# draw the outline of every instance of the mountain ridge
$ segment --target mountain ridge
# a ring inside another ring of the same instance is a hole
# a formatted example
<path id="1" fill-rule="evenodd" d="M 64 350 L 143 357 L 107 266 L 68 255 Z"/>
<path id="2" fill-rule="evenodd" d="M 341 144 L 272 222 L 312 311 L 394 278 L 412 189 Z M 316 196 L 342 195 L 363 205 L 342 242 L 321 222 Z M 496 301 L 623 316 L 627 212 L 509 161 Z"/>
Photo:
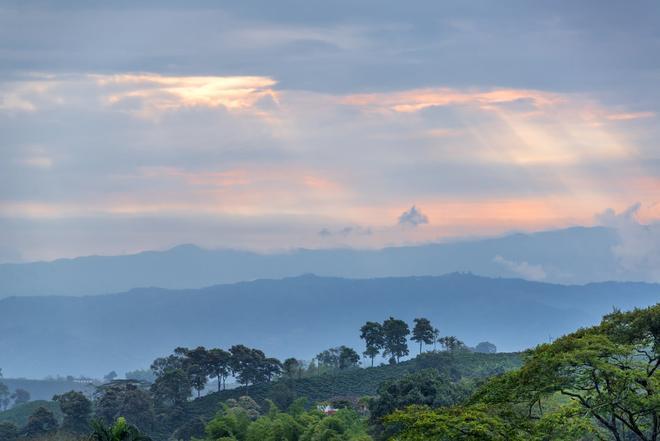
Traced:
<path id="1" fill-rule="evenodd" d="M 660 285 L 645 283 L 610 283 L 579 285 L 561 285 L 517 279 L 490 278 L 471 274 L 452 273 L 444 276 L 398 277 L 363 279 L 311 276 L 216 285 L 200 289 L 141 288 L 119 293 L 96 296 L 11 297 L 0 300 L 0 354 L 13 354 L 1 362 L 6 376 L 19 375 L 38 378 L 48 375 L 103 375 L 113 369 L 119 372 L 147 367 L 154 358 L 165 355 L 178 346 L 226 347 L 239 343 L 263 349 L 268 354 L 281 358 L 293 356 L 307 360 L 325 348 L 344 344 L 363 350 L 358 328 L 367 320 L 383 320 L 392 315 L 411 323 L 414 317 L 428 317 L 443 335 L 456 335 L 470 345 L 489 339 L 505 352 L 522 350 L 580 327 L 595 323 L 614 306 L 624 310 L 656 303 L 660 298 Z"/>
<path id="2" fill-rule="evenodd" d="M 181 245 L 165 251 L 148 251 L 124 256 L 91 256 L 45 262 L 0 264 L 0 297 L 34 295 L 91 295 L 125 291 L 131 288 L 149 286 L 175 289 L 184 288 L 201 288 L 206 286 L 267 278 L 278 279 L 307 273 L 348 278 L 371 278 L 391 276 L 435 276 L 458 271 L 469 271 L 491 277 L 516 277 L 564 284 L 587 283 L 593 281 L 620 280 L 646 281 L 645 276 L 622 268 L 613 250 L 618 242 L 616 231 L 602 227 L 575 227 L 567 229 L 527 234 L 519 233 L 503 237 L 386 248 L 370 250 L 344 248 L 322 249 L 300 249 L 268 254 L 229 249 L 207 250 L 194 245 Z"/>

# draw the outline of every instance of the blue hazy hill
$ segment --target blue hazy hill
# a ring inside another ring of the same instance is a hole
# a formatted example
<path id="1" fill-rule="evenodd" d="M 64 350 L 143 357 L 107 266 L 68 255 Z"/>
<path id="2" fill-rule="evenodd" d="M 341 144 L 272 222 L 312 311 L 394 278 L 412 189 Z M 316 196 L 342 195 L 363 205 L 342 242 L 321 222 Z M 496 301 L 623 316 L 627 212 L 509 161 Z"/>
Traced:
<path id="1" fill-rule="evenodd" d="M 599 227 L 587 228 L 577 227 L 532 234 L 517 234 L 496 238 L 411 246 L 393 247 L 376 250 L 332 249 L 311 250 L 301 249 L 278 253 L 264 254 L 234 250 L 207 250 L 191 245 L 182 245 L 166 251 L 150 251 L 132 255 L 114 256 L 92 256 L 46 262 L 7 264 L 0 264 L 0 297 L 32 295 L 90 295 L 123 291 L 138 287 L 185 288 L 199 288 L 215 284 L 270 278 L 292 277 L 307 273 L 336 277 L 363 278 L 398 276 L 440 275 L 458 271 L 468 271 L 492 277 L 518 277 L 557 283 L 582 283 L 611 280 L 646 280 L 646 276 L 621 268 L 612 250 L 619 240 L 615 230 Z"/>
<path id="2" fill-rule="evenodd" d="M 225 347 L 240 343 L 262 348 L 269 354 L 282 358 L 292 356 L 308 359 L 327 347 L 345 344 L 362 351 L 358 328 L 367 320 L 382 320 L 392 315 L 409 321 L 418 316 L 429 317 L 443 335 L 455 335 L 472 345 L 485 340 L 495 343 L 502 351 L 518 351 L 595 322 L 614 307 L 625 309 L 653 304 L 660 300 L 660 284 L 610 282 L 581 285 L 561 285 L 454 273 L 437 277 L 397 277 L 366 279 L 329 278 L 309 275 L 275 280 L 268 279 L 196 289 L 174 290 L 143 288 L 117 294 L 77 297 L 13 297 L 0 300 L 0 354 L 5 354 L 0 361 L 6 376 L 42 377 L 48 374 L 100 376 L 112 370 L 122 373 L 130 369 L 147 367 L 154 358 L 169 353 L 174 347 L 199 345 Z"/>

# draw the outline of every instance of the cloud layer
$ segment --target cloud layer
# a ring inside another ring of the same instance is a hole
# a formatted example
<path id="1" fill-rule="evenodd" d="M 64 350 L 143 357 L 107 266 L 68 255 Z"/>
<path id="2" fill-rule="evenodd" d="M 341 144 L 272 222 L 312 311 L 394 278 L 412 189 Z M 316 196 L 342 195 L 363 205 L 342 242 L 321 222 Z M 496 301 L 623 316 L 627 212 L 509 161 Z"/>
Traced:
<path id="1" fill-rule="evenodd" d="M 101 8 L 75 2 L 52 6 L 9 2 L 0 11 L 0 47 L 6 61 L 0 68 L 0 225 L 9 233 L 0 239 L 0 260 L 32 259 L 161 248 L 183 242 L 262 249 L 350 245 L 368 247 L 594 223 L 593 214 L 608 206 L 620 210 L 639 200 L 638 224 L 646 224 L 659 218 L 660 159 L 657 146 L 659 89 L 653 80 L 660 66 L 646 55 L 657 52 L 657 4 L 642 2 L 619 12 L 614 5 L 594 9 L 567 3 L 531 7 L 515 4 L 522 21 L 488 4 L 422 2 L 416 10 L 378 3 L 378 8 L 336 4 L 315 12 L 295 2 L 280 3 L 276 12 L 269 3 L 218 6 L 200 1 L 184 8 L 166 2 L 137 8 L 128 4 Z M 633 262 L 630 251 L 621 250 L 622 262 Z M 609 32 L 612 22 L 625 32 Z"/>

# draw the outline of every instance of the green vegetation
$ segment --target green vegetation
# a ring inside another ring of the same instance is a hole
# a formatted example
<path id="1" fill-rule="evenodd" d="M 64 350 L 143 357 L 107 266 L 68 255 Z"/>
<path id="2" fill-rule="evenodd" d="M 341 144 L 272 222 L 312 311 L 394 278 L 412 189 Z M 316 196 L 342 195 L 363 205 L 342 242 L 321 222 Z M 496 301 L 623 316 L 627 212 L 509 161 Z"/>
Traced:
<path id="1" fill-rule="evenodd" d="M 656 441 L 660 435 L 660 304 L 650 308 L 624 313 L 616 311 L 606 316 L 599 326 L 581 330 L 529 351 L 521 368 L 492 379 L 477 391 L 470 400 L 460 406 L 442 407 L 420 403 L 395 412 L 383 419 L 396 434 L 395 439 L 402 441 L 413 440 L 521 440 L 623 440 Z"/>
<path id="2" fill-rule="evenodd" d="M 366 349 L 363 354 L 371 360 L 371 366 L 373 367 L 374 363 L 374 359 L 380 352 L 383 348 L 385 343 L 383 326 L 380 323 L 368 321 L 361 329 L 361 339 L 365 340 Z"/>
<path id="3" fill-rule="evenodd" d="M 63 414 L 58 403 L 53 401 L 36 400 L 19 405 L 0 413 L 0 423 L 5 422 L 12 423 L 20 427 L 25 426 L 27 423 L 29 418 L 35 411 L 38 407 L 44 407 L 53 413 L 58 421 L 63 421 Z"/>
<path id="4" fill-rule="evenodd" d="M 426 441 L 659 441 L 660 430 L 660 305 L 625 313 L 616 311 L 604 317 L 599 326 L 579 330 L 522 354 L 494 354 L 494 345 L 483 341 L 476 353 L 454 336 L 440 336 L 427 319 L 416 319 L 412 335 L 422 351 L 425 345 L 440 342 L 446 350 L 423 352 L 411 360 L 398 362 L 397 355 L 407 352 L 408 324 L 391 317 L 382 324 L 368 321 L 360 330 L 370 359 L 373 348 L 390 356 L 390 364 L 377 367 L 358 368 L 359 355 L 344 345 L 323 351 L 309 365 L 292 357 L 281 363 L 256 349 L 237 344 L 229 349 L 177 348 L 172 355 L 155 360 L 151 368 L 157 380 L 152 384 L 130 380 L 115 380 L 99 387 L 93 404 L 82 394 L 74 391 L 53 397 L 63 418 L 46 406 L 34 405 L 29 416 L 16 423 L 0 422 L 1 440 L 77 441 L 92 430 L 93 441 L 114 441 L 167 440 L 232 441 L 282 440 L 291 441 Z M 220 391 L 204 396 L 198 396 L 209 377 L 217 379 Z M 229 374 L 239 380 L 242 386 L 229 390 L 222 387 Z M 22 410 L 31 402 L 11 409 Z"/>
<path id="5" fill-rule="evenodd" d="M 264 415 L 254 414 L 253 409 L 255 403 L 244 399 L 242 403 L 249 403 L 247 408 L 239 402 L 225 404 L 209 422 L 205 425 L 202 439 L 208 441 L 329 441 L 333 440 L 350 441 L 367 441 L 372 439 L 367 432 L 367 428 L 361 415 L 351 408 L 345 408 L 334 411 L 330 414 L 326 414 L 318 409 L 306 411 L 306 399 L 299 399 L 290 405 L 287 412 L 281 412 L 274 403 L 269 402 L 267 411 Z"/>
<path id="6" fill-rule="evenodd" d="M 362 369 L 337 370 L 296 379 L 283 378 L 278 382 L 257 384 L 246 388 L 231 389 L 207 395 L 188 403 L 188 409 L 192 414 L 206 418 L 211 417 L 222 403 L 228 399 L 236 399 L 246 394 L 262 405 L 268 400 L 274 401 L 281 407 L 285 408 L 288 403 L 279 401 L 284 392 L 289 397 L 289 401 L 301 397 L 306 397 L 310 403 L 326 401 L 339 396 L 348 396 L 359 397 L 376 395 L 381 384 L 387 381 L 403 377 L 407 374 L 429 369 L 433 369 L 454 382 L 464 378 L 482 379 L 520 367 L 523 362 L 518 354 L 483 354 L 464 352 L 453 354 L 442 352 L 429 352 L 408 361 L 393 365 Z"/>
<path id="7" fill-rule="evenodd" d="M 412 332 L 413 335 L 411 339 L 419 344 L 419 353 L 421 354 L 424 344 L 433 344 L 436 338 L 435 335 L 435 330 L 432 326 L 429 320 L 425 318 L 415 318 L 414 321 L 415 325 Z"/>
<path id="8" fill-rule="evenodd" d="M 58 402 L 61 410 L 64 415 L 63 421 L 61 427 L 62 431 L 74 434 L 83 434 L 87 432 L 90 423 L 92 411 L 92 402 L 80 392 L 71 391 L 64 394 L 54 396 L 52 400 Z"/>
<path id="9" fill-rule="evenodd" d="M 91 425 L 92 429 L 92 433 L 90 435 L 90 441 L 151 441 L 151 439 L 145 435 L 141 434 L 137 428 L 128 424 L 125 418 L 119 417 L 114 424 L 107 426 L 98 421 L 93 421 Z"/>

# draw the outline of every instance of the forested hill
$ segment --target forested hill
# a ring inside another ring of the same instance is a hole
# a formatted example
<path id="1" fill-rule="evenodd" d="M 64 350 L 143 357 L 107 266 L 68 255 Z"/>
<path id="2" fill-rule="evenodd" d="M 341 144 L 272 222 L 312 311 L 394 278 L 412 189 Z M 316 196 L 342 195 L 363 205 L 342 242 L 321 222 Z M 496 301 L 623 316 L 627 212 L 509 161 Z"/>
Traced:
<path id="1" fill-rule="evenodd" d="M 307 273 L 336 277 L 365 278 L 397 276 L 438 275 L 459 271 L 468 271 L 492 277 L 515 277 L 559 283 L 581 283 L 610 280 L 655 280 L 641 269 L 637 272 L 622 264 L 613 251 L 619 243 L 617 232 L 603 227 L 583 228 L 578 227 L 531 234 L 517 234 L 496 238 L 412 246 L 393 247 L 375 250 L 333 249 L 305 250 L 266 254 L 234 250 L 207 250 L 191 245 L 184 245 L 165 251 L 150 251 L 132 255 L 114 256 L 93 256 L 34 263 L 0 264 L 0 297 L 31 295 L 87 295 L 119 292 L 138 287 L 199 288 L 220 283 L 230 283 L 266 278 L 292 277 Z"/>
<path id="2" fill-rule="evenodd" d="M 456 335 L 470 346 L 485 340 L 495 343 L 500 351 L 515 351 L 527 348 L 580 327 L 595 323 L 615 306 L 625 309 L 657 303 L 660 298 L 660 285 L 636 283 L 609 283 L 569 286 L 530 282 L 518 279 L 495 279 L 463 274 L 451 274 L 446 276 L 367 279 L 347 279 L 306 276 L 276 280 L 262 280 L 190 290 L 138 289 L 118 294 L 82 297 L 19 297 L 0 300 L 0 355 L 5 376 L 42 377 L 46 375 L 89 375 L 99 377 L 112 370 L 122 373 L 130 369 L 148 367 L 152 360 L 178 346 L 227 347 L 237 343 L 260 348 L 272 356 L 311 359 L 320 349 L 345 344 L 362 351 L 363 343 L 359 338 L 359 328 L 367 320 L 380 321 L 392 315 L 410 322 L 416 317 L 428 317 L 443 335 Z"/>
<path id="3" fill-rule="evenodd" d="M 247 390 L 243 387 L 213 393 L 192 401 L 188 405 L 190 413 L 208 419 L 212 417 L 220 406 L 221 402 L 231 398 L 237 399 L 246 393 L 260 404 L 265 404 L 265 400 L 269 399 L 279 404 L 282 399 L 291 400 L 302 397 L 307 398 L 310 404 L 339 397 L 359 397 L 376 395 L 379 386 L 389 380 L 402 378 L 405 374 L 427 369 L 436 369 L 443 377 L 456 381 L 460 379 L 481 379 L 521 367 L 522 357 L 516 353 L 485 354 L 462 352 L 454 354 L 446 352 L 434 353 L 430 352 L 403 363 L 364 369 L 354 369 L 342 370 L 299 379 L 283 379 L 277 382 L 269 382 L 250 386 Z"/>

